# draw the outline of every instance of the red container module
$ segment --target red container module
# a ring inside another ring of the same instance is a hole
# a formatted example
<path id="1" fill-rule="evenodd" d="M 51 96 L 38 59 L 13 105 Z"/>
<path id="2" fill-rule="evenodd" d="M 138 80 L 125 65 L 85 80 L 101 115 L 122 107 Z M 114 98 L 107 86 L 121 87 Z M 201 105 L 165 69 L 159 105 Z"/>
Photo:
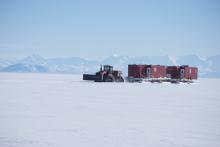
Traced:
<path id="1" fill-rule="evenodd" d="M 128 65 L 128 77 L 137 78 L 162 78 L 166 77 L 166 68 L 165 66 L 157 65 L 138 65 L 132 64 L 134 65 Z"/>
<path id="2" fill-rule="evenodd" d="M 145 78 L 146 77 L 145 73 L 146 69 L 146 66 L 145 65 L 141 65 L 131 64 L 133 65 L 128 65 L 128 77 L 137 78 Z"/>
<path id="3" fill-rule="evenodd" d="M 146 65 L 147 67 L 146 72 L 147 78 L 154 78 L 152 79 L 159 78 L 165 78 L 166 76 L 166 67 L 161 65 Z"/>
<path id="4" fill-rule="evenodd" d="M 169 66 L 166 68 L 167 76 L 168 77 L 172 79 L 186 79 L 193 80 L 198 78 L 198 68 L 194 67 L 189 67 L 188 65 L 184 65 L 182 66 Z"/>
<path id="5" fill-rule="evenodd" d="M 166 73 L 168 78 L 173 79 L 179 79 L 180 77 L 179 70 L 179 66 L 167 66 L 166 69 Z"/>
<path id="6" fill-rule="evenodd" d="M 198 68 L 194 67 L 184 66 L 180 66 L 179 70 L 180 74 L 180 78 L 183 79 L 187 79 L 191 80 L 199 78 L 198 77 Z"/>

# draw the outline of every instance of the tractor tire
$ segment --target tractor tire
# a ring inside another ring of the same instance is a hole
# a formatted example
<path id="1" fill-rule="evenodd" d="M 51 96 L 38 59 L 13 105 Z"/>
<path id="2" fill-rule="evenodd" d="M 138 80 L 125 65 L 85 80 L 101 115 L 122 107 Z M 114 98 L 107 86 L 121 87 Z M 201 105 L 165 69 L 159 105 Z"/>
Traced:
<path id="1" fill-rule="evenodd" d="M 120 76 L 118 82 L 124 82 L 124 78 Z"/>
<path id="2" fill-rule="evenodd" d="M 108 76 L 105 78 L 105 82 L 114 82 L 115 81 L 113 76 Z"/>

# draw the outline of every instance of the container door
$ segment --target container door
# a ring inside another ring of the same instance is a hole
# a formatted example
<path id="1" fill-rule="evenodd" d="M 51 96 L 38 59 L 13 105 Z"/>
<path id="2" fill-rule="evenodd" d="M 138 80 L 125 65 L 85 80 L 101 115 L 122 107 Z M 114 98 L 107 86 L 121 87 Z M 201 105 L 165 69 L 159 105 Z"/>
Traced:
<path id="1" fill-rule="evenodd" d="M 186 70 L 182 69 L 180 71 L 180 78 L 183 79 L 184 77 L 185 71 Z"/>
<path id="2" fill-rule="evenodd" d="M 151 73 L 151 69 L 149 68 L 147 68 L 147 78 L 150 78 Z"/>

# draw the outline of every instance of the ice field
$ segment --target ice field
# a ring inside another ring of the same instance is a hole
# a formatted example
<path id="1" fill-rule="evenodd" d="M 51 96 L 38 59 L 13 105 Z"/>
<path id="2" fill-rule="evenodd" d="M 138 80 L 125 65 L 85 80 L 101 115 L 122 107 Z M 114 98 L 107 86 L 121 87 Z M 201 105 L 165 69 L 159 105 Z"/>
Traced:
<path id="1" fill-rule="evenodd" d="M 0 147 L 66 147 L 167 147 L 220 147 L 220 79 L 200 79 L 192 84 L 176 84 L 164 83 L 160 84 L 156 83 L 98 83 L 82 81 L 82 75 L 33 74 L 11 73 L 0 73 Z"/>

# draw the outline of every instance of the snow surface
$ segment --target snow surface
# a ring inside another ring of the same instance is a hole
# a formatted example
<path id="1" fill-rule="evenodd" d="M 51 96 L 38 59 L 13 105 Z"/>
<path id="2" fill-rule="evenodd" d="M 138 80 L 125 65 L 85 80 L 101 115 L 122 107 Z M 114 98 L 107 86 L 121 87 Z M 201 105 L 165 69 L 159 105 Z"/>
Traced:
<path id="1" fill-rule="evenodd" d="M 0 147 L 60 147 L 64 146 L 79 147 L 220 147 L 220 79 L 199 79 L 195 84 L 173 84 L 165 83 L 161 84 L 141 83 L 97 83 L 82 81 L 82 75 L 31 74 L 0 73 Z"/>

